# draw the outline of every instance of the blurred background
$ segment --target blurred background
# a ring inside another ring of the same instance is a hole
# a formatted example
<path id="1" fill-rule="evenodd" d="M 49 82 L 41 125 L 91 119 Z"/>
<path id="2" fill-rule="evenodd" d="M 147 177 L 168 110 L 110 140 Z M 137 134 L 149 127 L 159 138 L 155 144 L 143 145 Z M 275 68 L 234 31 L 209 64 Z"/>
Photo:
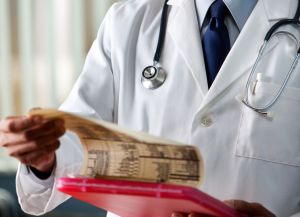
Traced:
<path id="1" fill-rule="evenodd" d="M 0 0 L 0 118 L 10 115 L 26 114 L 31 107 L 57 108 L 67 96 L 71 88 L 82 69 L 85 57 L 96 35 L 100 24 L 107 10 L 115 0 Z M 15 177 L 17 162 L 11 158 L 7 157 L 5 151 L 0 148 L 0 217 L 28 217 L 21 211 L 17 202 L 15 191 Z M 72 199 L 47 215 L 47 217 L 67 216 L 105 216 L 104 212 L 96 208 Z"/>

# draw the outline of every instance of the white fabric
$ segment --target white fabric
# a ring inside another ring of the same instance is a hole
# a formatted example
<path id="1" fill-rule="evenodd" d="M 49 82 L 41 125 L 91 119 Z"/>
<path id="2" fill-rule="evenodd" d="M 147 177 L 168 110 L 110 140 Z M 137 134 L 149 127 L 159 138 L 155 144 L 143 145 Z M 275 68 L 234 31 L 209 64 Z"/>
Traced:
<path id="1" fill-rule="evenodd" d="M 56 157 L 56 169 L 53 174 L 49 179 L 45 180 L 40 180 L 31 173 L 29 173 L 24 165 L 20 165 L 17 173 L 16 182 L 16 187 L 17 193 L 19 197 L 19 202 L 22 208 L 25 212 L 34 214 L 35 215 L 41 215 L 48 211 L 54 209 L 58 205 L 70 197 L 57 191 L 54 187 L 58 178 L 67 176 L 73 174 L 78 174 L 82 164 L 83 160 L 83 154 L 82 147 L 80 143 L 78 138 L 72 133 L 68 132 L 66 135 L 61 138 L 61 146 L 57 152 Z"/>
<path id="2" fill-rule="evenodd" d="M 109 11 L 100 29 L 97 37 L 88 55 L 84 69 L 69 97 L 63 105 L 61 109 L 80 113 L 84 115 L 115 122 L 130 129 L 147 132 L 151 134 L 195 145 L 201 149 L 205 163 L 205 180 L 200 189 L 221 200 L 230 199 L 241 199 L 260 203 L 280 217 L 293 216 L 300 216 L 300 144 L 300 66 L 298 65 L 279 101 L 271 109 L 274 114 L 273 119 L 267 119 L 248 109 L 235 98 L 243 92 L 248 75 L 257 55 L 266 33 L 272 24 L 280 19 L 294 16 L 297 0 L 259 0 L 255 8 L 241 32 L 210 89 L 208 90 L 197 18 L 194 2 L 189 0 L 174 0 L 168 1 L 172 6 L 169 16 L 165 45 L 160 63 L 168 73 L 167 81 L 157 90 L 147 90 L 141 86 L 141 73 L 145 66 L 151 64 L 157 41 L 161 11 L 163 0 L 130 0 L 125 2 L 116 3 Z M 257 83 L 256 96 L 250 96 L 252 102 L 262 102 L 276 89 L 292 57 L 291 40 L 278 37 L 273 40 L 265 56 L 265 60 L 260 69 L 270 80 Z M 47 184 L 43 187 L 32 180 L 23 181 L 26 174 L 19 171 L 17 178 L 17 190 L 22 208 L 32 214 L 41 214 L 49 211 L 68 198 Z M 54 175 L 56 179 L 78 171 L 82 161 L 82 151 L 79 142 L 73 135 L 68 134 L 62 138 L 62 145 L 57 154 L 57 168 Z M 212 125 L 206 126 L 200 122 L 205 117 L 211 117 Z M 296 31 L 288 26 L 291 31 Z"/>

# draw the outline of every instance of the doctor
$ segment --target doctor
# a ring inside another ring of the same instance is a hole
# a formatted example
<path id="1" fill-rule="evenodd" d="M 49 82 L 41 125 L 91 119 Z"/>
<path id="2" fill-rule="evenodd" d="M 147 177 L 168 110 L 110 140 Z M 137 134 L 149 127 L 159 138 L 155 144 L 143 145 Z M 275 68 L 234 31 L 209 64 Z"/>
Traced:
<path id="1" fill-rule="evenodd" d="M 280 28 L 278 34 L 271 39 L 254 74 L 249 86 L 245 91 L 246 84 L 266 34 L 273 24 L 281 19 L 294 17 L 299 0 L 224 0 L 225 6 L 221 0 L 168 0 L 169 6 L 163 45 L 157 67 L 162 67 L 166 74 L 161 83 L 141 82 L 142 71 L 152 63 L 161 24 L 161 13 L 165 0 L 129 0 L 113 4 L 101 26 L 97 37 L 87 57 L 84 69 L 67 100 L 62 104 L 61 109 L 90 117 L 111 121 L 128 128 L 196 145 L 200 148 L 205 160 L 205 181 L 200 189 L 226 202 L 238 210 L 251 216 L 277 216 L 281 217 L 300 216 L 300 66 L 297 64 L 276 101 L 265 112 L 255 109 L 270 101 L 280 88 L 288 73 L 297 49 L 294 41 L 300 40 L 298 28 L 291 25 Z M 68 198 L 53 187 L 59 177 L 78 172 L 83 161 L 81 146 L 77 138 L 69 132 L 65 133 L 63 122 L 59 120 L 45 123 L 40 117 L 15 117 L 2 120 L 0 124 L 0 145 L 6 147 L 11 156 L 18 158 L 21 162 L 17 175 L 17 190 L 20 203 L 24 211 L 32 214 L 39 215 L 51 210 Z M 151 75 L 151 69 L 144 76 Z M 256 107 L 251 109 L 248 105 Z"/>

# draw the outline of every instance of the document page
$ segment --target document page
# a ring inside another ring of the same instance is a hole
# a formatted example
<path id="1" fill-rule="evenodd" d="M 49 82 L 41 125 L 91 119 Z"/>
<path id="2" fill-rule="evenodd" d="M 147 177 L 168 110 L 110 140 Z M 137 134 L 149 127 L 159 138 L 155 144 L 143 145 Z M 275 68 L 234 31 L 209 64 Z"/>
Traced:
<path id="1" fill-rule="evenodd" d="M 160 183 L 159 182 L 199 187 L 203 180 L 203 161 L 200 152 L 195 146 L 183 144 L 155 137 L 145 133 L 131 131 L 120 127 L 115 124 L 102 121 L 98 121 L 86 118 L 73 114 L 52 109 L 40 109 L 31 111 L 29 115 L 40 115 L 46 120 L 60 118 L 64 120 L 67 130 L 74 132 L 79 137 L 84 149 L 84 164 L 80 176 L 94 178 L 122 180 L 140 181 Z"/>

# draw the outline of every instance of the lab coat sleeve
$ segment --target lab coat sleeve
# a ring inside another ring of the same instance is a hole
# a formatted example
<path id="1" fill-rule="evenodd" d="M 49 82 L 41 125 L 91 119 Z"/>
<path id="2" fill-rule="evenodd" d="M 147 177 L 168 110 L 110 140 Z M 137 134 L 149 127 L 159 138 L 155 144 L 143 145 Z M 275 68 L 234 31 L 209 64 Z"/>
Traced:
<path id="1" fill-rule="evenodd" d="M 34 174 L 28 171 L 25 165 L 20 164 L 18 170 L 16 180 L 16 188 L 18 196 L 19 202 L 23 211 L 30 214 L 35 215 L 41 215 L 47 212 L 53 210 L 57 206 L 69 198 L 69 196 L 59 192 L 55 188 L 58 178 L 66 176 L 70 174 L 78 174 L 80 170 L 83 160 L 83 154 L 82 147 L 79 140 L 77 136 L 72 133 L 68 132 L 60 140 L 61 146 L 56 153 L 56 167 L 51 176 L 46 180 L 41 180 L 37 178 Z"/>
<path id="2" fill-rule="evenodd" d="M 112 7 L 107 14 L 99 30 L 97 37 L 92 46 L 88 54 L 83 70 L 66 101 L 62 105 L 60 109 L 66 111 L 77 113 L 90 117 L 97 118 L 109 121 L 113 121 L 114 100 L 114 77 L 112 72 L 110 56 L 110 19 Z M 68 131 L 61 139 L 61 145 L 56 154 L 56 168 L 50 178 L 44 181 L 39 180 L 32 174 L 27 171 L 25 165 L 20 165 L 17 173 L 16 182 L 16 187 L 20 205 L 25 212 L 35 215 L 41 215 L 50 211 L 69 198 L 68 196 L 57 191 L 55 187 L 58 178 L 66 176 L 70 174 L 75 174 L 79 172 L 83 161 L 83 150 L 78 137 Z"/>

